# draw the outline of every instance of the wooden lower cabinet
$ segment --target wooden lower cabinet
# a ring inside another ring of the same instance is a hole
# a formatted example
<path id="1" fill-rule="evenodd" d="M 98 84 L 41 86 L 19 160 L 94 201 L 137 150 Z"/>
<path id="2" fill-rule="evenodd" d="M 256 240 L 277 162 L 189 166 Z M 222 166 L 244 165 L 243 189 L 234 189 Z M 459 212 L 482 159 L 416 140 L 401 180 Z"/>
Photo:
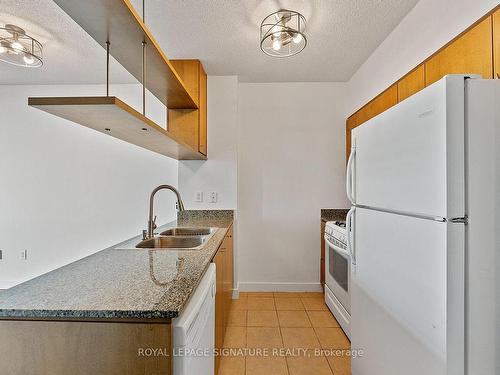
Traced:
<path id="1" fill-rule="evenodd" d="M 321 238 L 321 242 L 320 263 L 320 282 L 324 292 L 325 280 L 325 241 L 324 237 L 325 231 L 325 221 L 321 220 L 320 232 Z"/>
<path id="2" fill-rule="evenodd" d="M 219 350 L 222 349 L 225 332 L 224 325 L 225 327 L 224 320 L 224 299 L 222 291 L 223 289 L 223 283 L 225 263 L 225 253 L 219 250 L 213 259 L 213 263 L 215 264 L 216 268 L 216 285 L 215 308 L 215 348 Z M 216 355 L 215 360 L 215 374 L 217 374 L 220 366 L 221 357 Z"/>
<path id="3" fill-rule="evenodd" d="M 233 229 L 231 225 L 212 262 L 216 265 L 216 287 L 215 310 L 215 348 L 219 350 L 223 348 L 223 343 L 228 323 L 228 317 L 230 312 L 233 289 L 234 274 L 233 267 Z M 217 356 L 215 359 L 215 375 L 219 370 L 221 357 Z"/>
<path id="4" fill-rule="evenodd" d="M 170 354 L 172 350 L 171 327 L 170 323 L 132 323 L 41 321 L 19 321 L 0 320 L 0 374 L 25 375 L 31 374 L 42 375 L 87 375 L 91 374 L 122 375 L 135 375 L 139 374 L 156 375 L 172 375 Z"/>
<path id="5" fill-rule="evenodd" d="M 233 266 L 233 249 L 232 226 L 228 231 L 228 232 L 223 242 L 222 247 L 224 248 L 225 254 L 224 284 L 223 289 L 225 305 L 224 306 L 225 328 L 227 328 L 228 319 L 229 313 L 231 307 L 231 303 L 233 290 L 233 281 L 234 275 Z"/>

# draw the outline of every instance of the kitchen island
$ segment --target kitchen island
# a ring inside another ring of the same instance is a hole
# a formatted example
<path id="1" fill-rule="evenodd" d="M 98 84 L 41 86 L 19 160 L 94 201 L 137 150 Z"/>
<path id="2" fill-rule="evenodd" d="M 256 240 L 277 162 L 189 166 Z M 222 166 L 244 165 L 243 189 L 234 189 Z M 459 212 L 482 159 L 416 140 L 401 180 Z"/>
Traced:
<path id="1" fill-rule="evenodd" d="M 10 359 L 1 363 L 0 373 L 17 374 L 162 374 L 170 374 L 172 345 L 171 330 L 171 319 L 179 316 L 211 262 L 229 233 L 233 218 L 233 211 L 185 211 L 179 214 L 178 220 L 161 227 L 158 231 L 176 227 L 193 227 L 206 226 L 218 228 L 200 250 L 160 250 L 136 249 L 132 246 L 142 239 L 137 237 L 89 256 L 5 291 L 0 296 L 0 357 Z"/>

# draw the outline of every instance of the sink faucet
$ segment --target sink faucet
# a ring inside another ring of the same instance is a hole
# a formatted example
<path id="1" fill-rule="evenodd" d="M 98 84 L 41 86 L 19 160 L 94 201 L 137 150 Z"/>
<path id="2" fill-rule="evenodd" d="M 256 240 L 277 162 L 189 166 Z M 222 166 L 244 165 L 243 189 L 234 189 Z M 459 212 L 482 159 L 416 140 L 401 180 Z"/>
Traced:
<path id="1" fill-rule="evenodd" d="M 153 213 L 154 207 L 154 197 L 157 192 L 164 189 L 170 190 L 176 194 L 177 200 L 177 210 L 180 212 L 184 211 L 184 205 L 181 198 L 180 194 L 177 189 L 170 185 L 160 185 L 151 192 L 150 198 L 149 213 L 148 228 L 147 237 L 151 239 L 154 235 L 154 230 L 156 227 L 156 218 Z"/>

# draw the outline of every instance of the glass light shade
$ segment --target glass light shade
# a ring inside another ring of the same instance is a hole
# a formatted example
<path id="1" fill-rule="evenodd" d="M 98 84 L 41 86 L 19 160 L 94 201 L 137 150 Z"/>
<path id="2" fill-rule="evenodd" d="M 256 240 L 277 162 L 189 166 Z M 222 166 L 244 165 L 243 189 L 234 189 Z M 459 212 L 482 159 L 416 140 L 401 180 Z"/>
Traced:
<path id="1" fill-rule="evenodd" d="M 26 34 L 24 30 L 14 25 L 7 24 L 5 27 L 0 27 L 0 61 L 2 61 L 13 65 L 25 67 L 39 67 L 43 65 L 42 54 L 42 45 L 35 39 Z"/>
<path id="2" fill-rule="evenodd" d="M 267 55 L 275 57 L 288 57 L 297 54 L 303 50 L 307 44 L 307 40 L 304 32 L 306 24 L 305 16 L 297 12 L 288 10 L 280 10 L 269 15 L 262 21 L 260 29 L 260 48 Z"/>

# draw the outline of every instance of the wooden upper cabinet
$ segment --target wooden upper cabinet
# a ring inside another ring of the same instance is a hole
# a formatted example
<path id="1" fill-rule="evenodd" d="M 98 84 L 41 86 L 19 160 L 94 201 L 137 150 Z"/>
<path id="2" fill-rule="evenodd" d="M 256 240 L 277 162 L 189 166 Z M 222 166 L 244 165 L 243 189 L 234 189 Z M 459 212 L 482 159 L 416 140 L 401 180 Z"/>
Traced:
<path id="1" fill-rule="evenodd" d="M 346 158 L 349 157 L 351 146 L 352 130 L 372 118 L 448 74 L 480 74 L 483 78 L 490 79 L 494 77 L 500 78 L 500 7 L 498 7 L 463 33 L 446 45 L 432 56 L 402 78 L 348 118 L 346 122 Z"/>
<path id="2" fill-rule="evenodd" d="M 397 84 L 394 84 L 387 89 L 362 108 L 359 112 L 358 119 L 359 125 L 365 122 L 383 112 L 398 103 L 398 91 Z"/>
<path id="3" fill-rule="evenodd" d="M 199 124 L 199 144 L 198 151 L 207 157 L 207 77 L 206 73 L 203 68 L 202 64 L 200 62 L 199 67 L 199 79 L 200 85 L 199 96 L 199 100 L 198 105 L 200 113 Z"/>
<path id="4" fill-rule="evenodd" d="M 171 60 L 172 65 L 182 80 L 185 86 L 190 94 L 196 102 L 198 109 L 168 109 L 168 131 L 189 145 L 194 150 L 201 153 L 206 156 L 207 152 L 207 77 L 200 60 Z"/>
<path id="5" fill-rule="evenodd" d="M 494 61 L 495 65 L 494 68 L 494 77 L 500 78 L 500 8 L 492 15 L 493 29 L 493 39 Z"/>
<path id="6" fill-rule="evenodd" d="M 192 149 L 197 151 L 199 147 L 199 115 L 198 110 L 178 109 L 168 109 L 168 131 L 176 137 L 189 145 Z"/>
<path id="7" fill-rule="evenodd" d="M 492 60 L 493 62 L 492 39 L 492 17 L 489 16 L 467 31 L 437 53 L 425 62 L 425 80 L 426 86 L 431 84 L 448 74 L 461 74 L 466 73 L 477 74 L 481 74 L 483 78 L 492 78 L 493 71 Z"/>
<path id="8" fill-rule="evenodd" d="M 354 114 L 346 120 L 346 142 L 345 146 L 346 158 L 346 163 L 348 159 L 351 151 L 351 137 L 352 129 L 353 129 L 358 125 L 356 122 L 356 114 Z"/>
<path id="9" fill-rule="evenodd" d="M 398 91 L 398 102 L 403 100 L 421 90 L 425 87 L 425 68 L 423 63 L 409 73 L 404 77 L 397 83 Z"/>
<path id="10" fill-rule="evenodd" d="M 198 106 L 199 103 L 199 73 L 198 71 L 200 63 L 198 60 L 169 60 L 177 73 L 181 78 L 188 92 L 195 101 Z"/>
<path id="11" fill-rule="evenodd" d="M 351 139 L 352 130 L 350 129 L 346 129 L 346 165 L 349 158 L 351 151 Z"/>
<path id="12" fill-rule="evenodd" d="M 353 129 L 357 126 L 359 125 L 358 116 L 359 111 L 358 111 L 347 119 L 346 122 L 346 127 L 348 130 L 352 130 Z"/>
<path id="13" fill-rule="evenodd" d="M 370 102 L 347 119 L 346 124 L 346 161 L 349 157 L 351 148 L 351 131 L 358 126 L 388 109 L 398 103 L 398 88 L 396 83 L 387 89 Z"/>

